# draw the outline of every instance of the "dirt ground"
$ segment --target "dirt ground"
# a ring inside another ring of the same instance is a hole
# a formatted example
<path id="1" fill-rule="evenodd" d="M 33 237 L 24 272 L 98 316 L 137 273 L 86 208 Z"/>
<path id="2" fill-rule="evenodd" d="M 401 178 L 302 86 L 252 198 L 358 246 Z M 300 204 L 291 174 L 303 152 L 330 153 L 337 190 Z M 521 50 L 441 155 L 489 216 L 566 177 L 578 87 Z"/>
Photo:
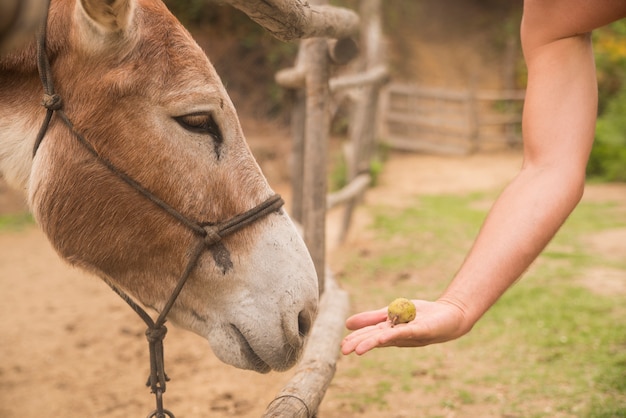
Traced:
<path id="1" fill-rule="evenodd" d="M 64 417 L 142 417 L 154 408 L 154 399 L 143 385 L 147 377 L 148 355 L 143 323 L 103 282 L 62 262 L 35 225 L 22 230 L 0 233 L 0 319 L 0 415 L 5 418 Z M 171 327 L 165 342 L 166 368 L 172 380 L 165 395 L 165 405 L 179 417 L 258 417 L 290 376 L 290 372 L 261 375 L 226 366 L 215 358 L 206 342 L 195 335 Z M 441 157 L 410 154 L 393 154 L 385 166 L 379 185 L 367 192 L 366 201 L 383 201 L 400 206 L 408 204 L 410 197 L 418 193 L 448 193 L 500 189 L 515 174 L 521 163 L 519 151 L 466 157 Z M 270 146 L 266 139 L 271 132 L 248 138 L 274 188 L 289 200 L 289 189 L 285 182 L 288 173 L 281 149 L 288 142 Z M 589 187 L 584 199 L 620 201 L 626 208 L 626 185 L 599 185 Z M 339 362 L 336 382 L 331 387 L 319 413 L 320 418 L 340 418 L 337 392 L 351 390 L 341 384 L 341 362 Z M 333 238 L 339 213 L 331 213 L 329 219 L 329 260 L 332 268 L 341 268 L 341 246 L 335 246 Z M 603 237 L 602 244 L 619 254 L 626 254 L 626 230 L 617 230 Z M 364 213 L 358 212 L 346 246 L 370 239 L 364 228 L 368 221 Z M 0 186 L 0 212 L 13 212 L 23 209 L 23 201 Z M 616 288 L 626 292 L 626 279 L 618 276 L 614 280 Z M 372 418 L 380 416 L 364 414 L 358 416 Z"/>

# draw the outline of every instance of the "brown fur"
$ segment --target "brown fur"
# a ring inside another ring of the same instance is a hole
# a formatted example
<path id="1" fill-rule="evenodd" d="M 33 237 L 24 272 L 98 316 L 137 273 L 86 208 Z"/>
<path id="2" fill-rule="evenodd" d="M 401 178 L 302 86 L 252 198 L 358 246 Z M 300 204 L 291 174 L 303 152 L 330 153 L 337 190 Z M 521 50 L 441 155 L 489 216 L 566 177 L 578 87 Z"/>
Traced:
<path id="1" fill-rule="evenodd" d="M 98 55 L 82 53 L 76 31 L 70 31 L 73 2 L 56 0 L 52 2 L 47 39 L 57 90 L 64 100 L 64 109 L 77 130 L 108 160 L 190 218 L 202 221 L 224 220 L 253 206 L 269 195 L 269 191 L 242 138 L 236 138 L 239 127 L 225 123 L 224 131 L 235 134 L 225 151 L 225 161 L 218 163 L 211 144 L 188 142 L 184 148 L 159 127 L 153 126 L 153 116 L 146 112 L 147 106 L 159 108 L 169 99 L 164 94 L 170 85 L 221 84 L 216 74 L 190 36 L 160 2 L 143 1 L 135 22 L 139 40 L 130 39 L 118 40 L 120 46 Z M 31 200 L 37 219 L 60 254 L 71 262 L 95 270 L 137 294 L 151 291 L 159 294 L 141 297 L 149 303 L 162 299 L 182 270 L 194 237 L 186 228 L 113 175 L 101 164 L 91 158 L 61 122 L 54 119 L 38 157 L 47 168 L 46 178 L 31 193 Z M 21 53 L 9 57 L 1 63 L 4 71 L 35 72 L 34 48 L 30 47 Z M 160 278 L 166 271 L 171 281 L 140 289 L 131 281 L 141 273 L 151 271 Z M 244 246 L 249 230 L 230 240 L 229 246 Z M 25 88 L 36 91 L 40 88 L 36 79 L 30 77 Z M 237 121 L 232 106 L 227 111 L 229 117 Z M 171 242 L 179 243 L 173 252 Z M 220 97 L 221 102 L 231 102 L 225 97 Z M 238 167 L 236 171 L 221 166 Z"/>

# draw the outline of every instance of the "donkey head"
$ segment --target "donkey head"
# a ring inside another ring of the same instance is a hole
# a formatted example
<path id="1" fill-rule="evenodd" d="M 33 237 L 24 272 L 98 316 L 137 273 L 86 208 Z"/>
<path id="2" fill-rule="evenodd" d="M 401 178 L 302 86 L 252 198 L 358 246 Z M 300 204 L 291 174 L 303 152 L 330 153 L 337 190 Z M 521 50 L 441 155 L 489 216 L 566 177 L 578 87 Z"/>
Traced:
<path id="1" fill-rule="evenodd" d="M 188 33 L 159 0 L 53 0 L 48 21 L 47 45 L 57 92 L 63 97 L 64 110 L 74 126 L 102 157 L 190 219 L 217 223 L 252 208 L 273 194 L 248 148 L 234 108 L 215 70 Z M 192 231 L 115 176 L 83 148 L 66 126 L 54 118 L 30 168 L 27 185 L 32 212 L 56 249 L 68 261 L 89 270 L 128 292 L 145 305 L 161 311 L 186 265 L 196 238 Z M 171 321 L 207 338 L 218 358 L 233 365 L 262 372 L 285 369 L 295 364 L 315 313 L 318 295 L 316 273 L 304 244 L 288 216 L 282 210 L 269 215 L 204 252 L 168 317 Z M 30 119 L 21 125 L 22 133 L 32 138 L 33 131 L 25 126 L 37 126 L 43 116 L 42 110 L 31 111 Z M 33 75 L 22 88 L 36 91 Z"/>

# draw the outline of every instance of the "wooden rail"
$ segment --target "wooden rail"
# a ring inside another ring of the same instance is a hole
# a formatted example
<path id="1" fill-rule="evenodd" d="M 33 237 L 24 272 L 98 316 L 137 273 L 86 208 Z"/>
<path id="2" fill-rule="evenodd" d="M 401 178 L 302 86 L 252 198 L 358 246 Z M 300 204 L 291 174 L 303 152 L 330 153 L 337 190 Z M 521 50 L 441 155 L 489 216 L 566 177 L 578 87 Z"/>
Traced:
<path id="1" fill-rule="evenodd" d="M 225 0 L 231 5 L 247 14 L 251 18 L 279 39 L 286 41 L 296 40 L 314 37 L 325 37 L 338 39 L 350 37 L 359 31 L 359 16 L 351 10 L 343 8 L 330 6 L 318 1 L 286 0 Z"/>
<path id="2" fill-rule="evenodd" d="M 348 202 L 363 194 L 371 183 L 372 179 L 369 174 L 360 174 L 345 186 L 341 189 L 328 195 L 326 203 L 327 209 L 329 210 L 337 206 Z"/>

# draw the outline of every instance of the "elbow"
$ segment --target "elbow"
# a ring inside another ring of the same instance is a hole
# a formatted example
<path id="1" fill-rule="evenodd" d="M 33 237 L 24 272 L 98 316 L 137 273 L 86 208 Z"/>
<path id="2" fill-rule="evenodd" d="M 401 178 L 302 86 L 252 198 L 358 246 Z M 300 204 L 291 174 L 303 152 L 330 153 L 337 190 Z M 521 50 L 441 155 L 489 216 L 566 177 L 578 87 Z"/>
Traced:
<path id="1" fill-rule="evenodd" d="M 520 174 L 524 178 L 531 180 L 532 183 L 544 190 L 543 196 L 550 196 L 557 201 L 564 210 L 569 213 L 576 207 L 583 197 L 586 181 L 586 177 L 585 166 L 580 164 L 564 164 L 553 163 L 549 164 L 525 164 Z"/>
<path id="2" fill-rule="evenodd" d="M 569 206 L 569 212 L 573 211 L 580 202 L 584 194 L 585 184 L 585 179 L 584 174 L 581 179 L 573 180 L 571 182 L 566 189 L 564 194 L 564 198 Z"/>
<path id="3" fill-rule="evenodd" d="M 573 210 L 581 200 L 584 193 L 586 181 L 586 170 L 584 165 L 580 164 L 575 164 L 568 167 L 562 167 L 558 170 L 563 190 L 563 196 L 571 205 L 571 209 Z"/>
<path id="4" fill-rule="evenodd" d="M 574 198 L 576 204 L 578 204 L 582 198 L 584 194 L 586 179 L 585 173 L 583 172 L 579 179 L 572 185 L 573 198 Z"/>

